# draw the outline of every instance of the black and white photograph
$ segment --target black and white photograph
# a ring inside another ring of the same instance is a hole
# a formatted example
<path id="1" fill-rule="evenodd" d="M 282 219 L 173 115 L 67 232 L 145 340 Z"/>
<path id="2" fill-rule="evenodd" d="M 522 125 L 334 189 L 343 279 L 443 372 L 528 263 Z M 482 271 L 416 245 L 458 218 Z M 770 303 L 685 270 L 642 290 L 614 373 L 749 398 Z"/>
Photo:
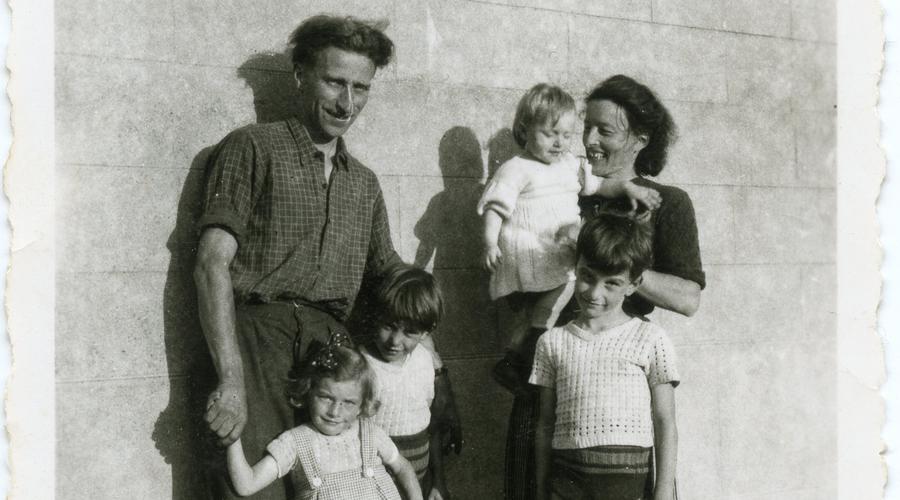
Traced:
<path id="1" fill-rule="evenodd" d="M 884 165 L 875 113 L 883 41 L 877 1 L 850 17 L 847 1 L 779 0 L 333 0 L 191 1 L 42 0 L 13 8 L 9 85 L 15 140 L 5 177 L 12 229 L 7 309 L 15 363 L 8 393 L 13 498 L 206 500 L 383 499 L 813 500 L 882 498 L 883 351 L 874 327 L 882 284 L 875 209 Z"/>

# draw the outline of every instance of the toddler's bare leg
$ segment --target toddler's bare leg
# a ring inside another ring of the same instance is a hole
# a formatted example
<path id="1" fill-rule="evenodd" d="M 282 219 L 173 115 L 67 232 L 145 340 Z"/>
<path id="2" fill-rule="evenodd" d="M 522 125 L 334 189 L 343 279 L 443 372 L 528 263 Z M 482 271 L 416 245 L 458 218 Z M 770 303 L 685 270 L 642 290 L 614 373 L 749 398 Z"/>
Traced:
<path id="1" fill-rule="evenodd" d="M 531 315 L 531 327 L 545 330 L 554 327 L 557 320 L 563 309 L 569 301 L 574 293 L 575 281 L 570 281 L 558 287 L 540 294 L 532 308 Z"/>

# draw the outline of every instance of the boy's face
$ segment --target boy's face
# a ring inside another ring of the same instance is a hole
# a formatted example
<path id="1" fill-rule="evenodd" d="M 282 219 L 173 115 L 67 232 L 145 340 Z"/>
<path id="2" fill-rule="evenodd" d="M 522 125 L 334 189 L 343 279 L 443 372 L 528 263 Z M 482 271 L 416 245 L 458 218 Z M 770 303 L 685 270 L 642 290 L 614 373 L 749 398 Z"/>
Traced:
<path id="1" fill-rule="evenodd" d="M 556 123 L 533 124 L 528 130 L 526 141 L 526 150 L 536 159 L 547 164 L 551 164 L 560 160 L 564 154 L 570 150 L 572 135 L 576 119 L 573 111 L 560 115 Z"/>
<path id="2" fill-rule="evenodd" d="M 589 318 L 595 318 L 620 311 L 625 297 L 629 296 L 636 290 L 639 280 L 632 281 L 627 271 L 611 275 L 604 274 L 590 267 L 583 258 L 579 258 L 576 267 L 576 279 L 575 296 L 583 315 Z"/>
<path id="3" fill-rule="evenodd" d="M 377 351 L 383 361 L 394 364 L 402 364 L 408 356 L 427 334 L 427 332 L 412 330 L 400 323 L 394 323 L 392 324 L 383 324 L 378 327 L 374 340 Z"/>

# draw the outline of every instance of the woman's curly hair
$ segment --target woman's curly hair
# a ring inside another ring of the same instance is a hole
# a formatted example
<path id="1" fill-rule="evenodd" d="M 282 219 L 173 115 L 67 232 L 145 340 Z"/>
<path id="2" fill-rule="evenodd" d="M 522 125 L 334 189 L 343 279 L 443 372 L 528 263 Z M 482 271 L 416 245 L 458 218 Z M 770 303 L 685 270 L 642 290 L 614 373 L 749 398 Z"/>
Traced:
<path id="1" fill-rule="evenodd" d="M 607 100 L 616 104 L 624 110 L 631 131 L 639 135 L 646 135 L 648 139 L 647 145 L 639 152 L 635 160 L 635 172 L 641 176 L 657 176 L 666 164 L 668 147 L 676 139 L 676 126 L 668 110 L 648 87 L 627 76 L 615 75 L 603 81 L 590 92 L 585 101 Z"/>

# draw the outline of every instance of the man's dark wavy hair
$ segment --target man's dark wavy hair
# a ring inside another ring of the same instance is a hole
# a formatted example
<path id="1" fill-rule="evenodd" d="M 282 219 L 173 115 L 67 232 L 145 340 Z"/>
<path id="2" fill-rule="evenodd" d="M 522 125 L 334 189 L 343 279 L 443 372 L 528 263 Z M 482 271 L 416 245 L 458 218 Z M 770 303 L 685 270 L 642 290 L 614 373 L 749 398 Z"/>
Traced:
<path id="1" fill-rule="evenodd" d="M 369 22 L 350 17 L 339 17 L 324 15 L 319 15 L 307 19 L 300 24 L 291 35 L 290 40 L 292 47 L 292 62 L 296 65 L 310 65 L 315 63 L 319 52 L 329 47 L 333 47 L 365 55 L 379 68 L 386 66 L 393 56 L 394 44 L 383 32 L 388 22 Z"/>
<path id="2" fill-rule="evenodd" d="M 648 87 L 627 76 L 615 75 L 603 81 L 591 91 L 586 100 L 588 102 L 596 100 L 608 100 L 618 105 L 624 110 L 631 132 L 639 135 L 646 134 L 649 142 L 638 154 L 635 160 L 635 172 L 641 176 L 657 176 L 666 164 L 668 147 L 675 140 L 676 126 L 668 110 Z"/>

